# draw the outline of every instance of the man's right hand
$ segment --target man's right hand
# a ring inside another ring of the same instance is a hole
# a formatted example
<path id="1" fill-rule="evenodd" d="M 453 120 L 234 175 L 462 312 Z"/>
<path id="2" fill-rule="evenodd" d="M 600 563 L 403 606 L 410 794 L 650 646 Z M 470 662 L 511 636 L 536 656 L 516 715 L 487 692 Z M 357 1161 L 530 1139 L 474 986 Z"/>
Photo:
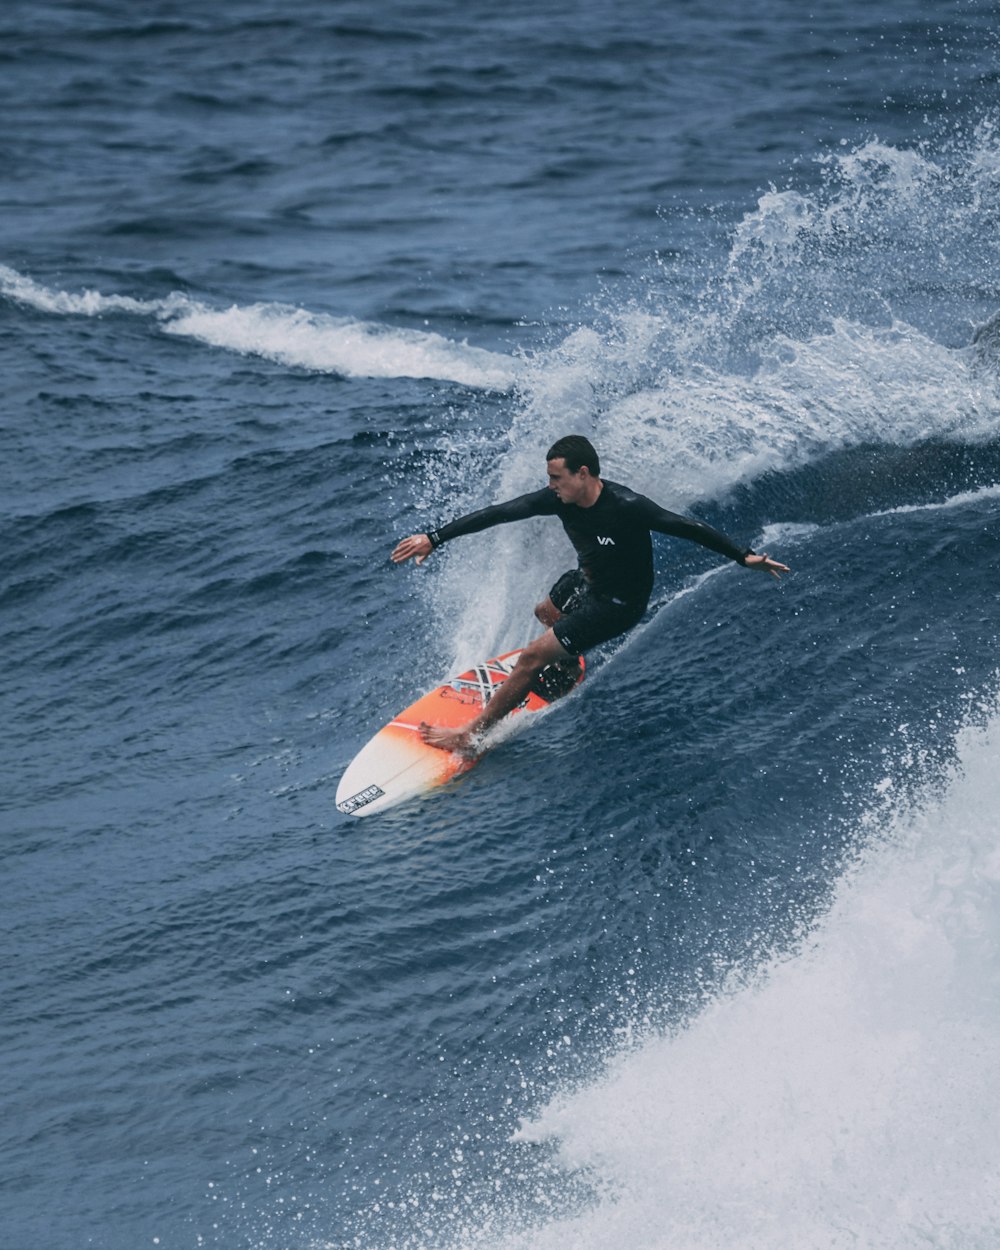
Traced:
<path id="1" fill-rule="evenodd" d="M 431 554 L 434 549 L 427 534 L 418 534 L 405 538 L 399 542 L 391 554 L 392 562 L 401 563 L 415 556 L 415 564 L 420 565 Z"/>

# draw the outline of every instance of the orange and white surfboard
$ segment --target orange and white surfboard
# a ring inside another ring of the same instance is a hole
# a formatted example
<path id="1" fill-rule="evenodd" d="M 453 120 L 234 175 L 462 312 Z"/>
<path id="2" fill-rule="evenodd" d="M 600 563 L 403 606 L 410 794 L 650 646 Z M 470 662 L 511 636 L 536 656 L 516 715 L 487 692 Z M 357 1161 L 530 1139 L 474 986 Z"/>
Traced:
<path id="1" fill-rule="evenodd" d="M 341 813 L 362 816 L 376 813 L 437 788 L 470 769 L 482 755 L 471 757 L 430 746 L 421 739 L 419 731 L 421 723 L 458 728 L 471 723 L 512 671 L 521 652 L 517 650 L 483 662 L 429 692 L 394 717 L 359 752 L 344 773 L 337 790 L 336 805 Z M 581 658 L 577 675 L 569 674 L 569 680 L 546 691 L 540 683 L 509 716 L 517 717 L 542 711 L 584 677 L 584 663 Z"/>

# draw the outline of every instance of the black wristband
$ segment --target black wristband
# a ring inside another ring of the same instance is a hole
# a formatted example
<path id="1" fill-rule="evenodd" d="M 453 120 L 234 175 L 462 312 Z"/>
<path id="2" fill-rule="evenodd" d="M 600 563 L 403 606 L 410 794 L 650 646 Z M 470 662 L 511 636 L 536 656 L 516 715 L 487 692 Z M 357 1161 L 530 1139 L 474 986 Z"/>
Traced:
<path id="1" fill-rule="evenodd" d="M 443 540 L 440 538 L 439 531 L 436 530 L 427 532 L 427 536 L 433 549 L 437 549 L 441 544 Z"/>

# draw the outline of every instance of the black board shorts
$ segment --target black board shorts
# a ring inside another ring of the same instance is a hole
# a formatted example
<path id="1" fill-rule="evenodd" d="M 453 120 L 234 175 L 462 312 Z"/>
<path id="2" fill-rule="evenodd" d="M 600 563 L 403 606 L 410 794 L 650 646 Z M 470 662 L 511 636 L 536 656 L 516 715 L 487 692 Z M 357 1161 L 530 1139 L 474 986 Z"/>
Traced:
<path id="1" fill-rule="evenodd" d="M 548 596 L 561 615 L 552 627 L 557 640 L 570 655 L 576 656 L 633 628 L 642 617 L 645 606 L 599 596 L 593 592 L 582 570 L 578 568 L 564 573 L 551 588 Z"/>

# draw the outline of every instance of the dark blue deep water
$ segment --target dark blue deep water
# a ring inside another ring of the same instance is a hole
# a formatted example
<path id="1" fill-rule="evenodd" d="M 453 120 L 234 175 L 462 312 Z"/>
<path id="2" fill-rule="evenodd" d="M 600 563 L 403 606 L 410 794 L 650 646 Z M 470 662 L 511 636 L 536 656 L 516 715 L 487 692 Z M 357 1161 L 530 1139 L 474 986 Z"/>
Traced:
<path id="1" fill-rule="evenodd" d="M 0 927 L 0 1250 L 994 1250 L 1000 1242 L 1000 706 L 1000 47 L 987 0 L 572 2 L 269 0 L 7 0 L 0 13 Z M 571 560 L 560 529 L 537 521 L 455 542 L 419 569 L 387 560 L 399 537 L 542 484 L 546 446 L 574 430 L 592 437 L 611 476 L 791 564 L 780 586 L 676 541 L 657 539 L 658 583 L 650 615 L 625 644 L 596 656 L 583 688 L 441 796 L 362 821 L 338 815 L 333 799 L 342 769 L 380 723 L 450 671 L 532 636 L 531 605 Z"/>

